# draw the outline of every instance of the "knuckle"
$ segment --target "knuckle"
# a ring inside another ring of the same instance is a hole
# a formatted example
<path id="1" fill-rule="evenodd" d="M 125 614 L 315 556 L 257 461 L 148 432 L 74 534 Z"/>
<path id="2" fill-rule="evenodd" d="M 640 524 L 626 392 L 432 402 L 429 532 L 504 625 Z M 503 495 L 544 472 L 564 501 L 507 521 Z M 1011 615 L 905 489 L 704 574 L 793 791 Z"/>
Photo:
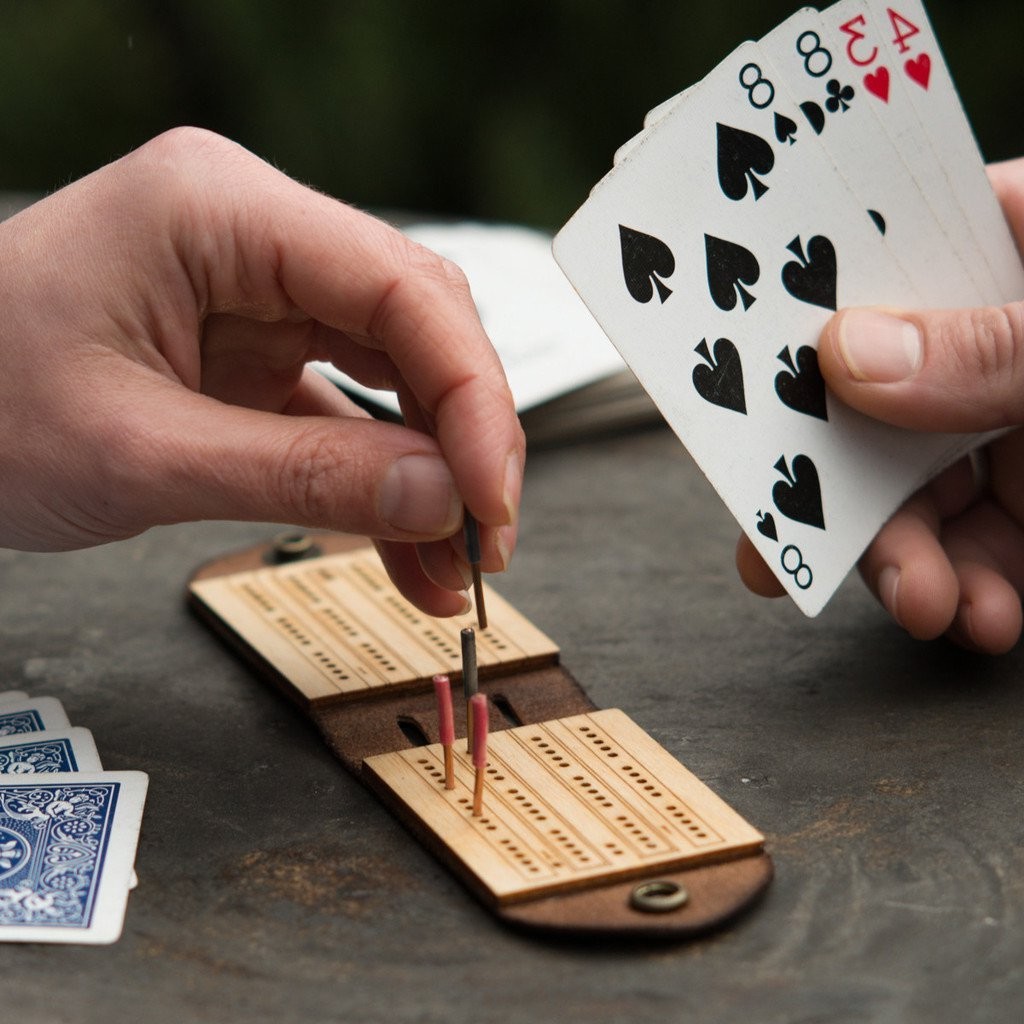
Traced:
<path id="1" fill-rule="evenodd" d="M 129 156 L 137 162 L 146 162 L 177 175 L 187 175 L 189 166 L 194 159 L 207 160 L 239 151 L 239 147 L 229 140 L 211 131 L 195 127 L 182 126 L 169 129 L 145 143 Z"/>
<path id="2" fill-rule="evenodd" d="M 999 421 L 1016 414 L 1021 405 L 1021 394 L 1024 388 L 1024 304 L 1016 303 L 998 307 L 987 307 L 964 311 L 944 321 L 936 339 L 941 351 L 947 354 L 949 376 L 945 383 L 955 394 L 959 392 L 964 405 L 975 405 L 979 384 L 985 388 L 985 402 L 990 416 Z"/>
<path id="3" fill-rule="evenodd" d="M 968 328 L 964 336 L 969 340 L 967 345 L 960 345 L 959 349 L 965 370 L 970 371 L 987 379 L 1003 379 L 1013 377 L 1019 372 L 1020 362 L 1019 346 L 1024 343 L 1024 337 L 1020 332 L 1020 317 L 1013 318 L 1010 306 L 985 308 L 970 312 Z"/>
<path id="4" fill-rule="evenodd" d="M 325 524 L 333 520 L 338 501 L 337 486 L 339 477 L 340 461 L 338 446 L 330 441 L 322 432 L 306 432 L 292 440 L 281 461 L 278 485 L 285 506 L 293 509 L 300 522 Z"/>
<path id="5" fill-rule="evenodd" d="M 423 317 L 431 316 L 440 304 L 451 306 L 453 302 L 461 307 L 474 307 L 469 282 L 461 268 L 452 261 L 396 232 L 391 239 L 388 261 L 395 268 L 389 283 L 383 288 L 368 323 L 368 331 L 372 338 L 381 339 L 388 337 L 395 317 L 399 315 L 408 316 L 411 308 L 421 309 Z M 411 291 L 416 291 L 417 302 L 409 302 Z"/>

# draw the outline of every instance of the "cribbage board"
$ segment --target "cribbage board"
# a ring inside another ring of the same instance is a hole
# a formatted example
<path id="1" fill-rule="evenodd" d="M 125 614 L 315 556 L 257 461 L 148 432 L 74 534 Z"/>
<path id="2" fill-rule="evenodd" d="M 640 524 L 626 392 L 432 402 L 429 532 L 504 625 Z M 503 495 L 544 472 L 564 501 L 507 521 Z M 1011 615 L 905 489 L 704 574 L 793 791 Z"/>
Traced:
<path id="1" fill-rule="evenodd" d="M 480 687 L 491 698 L 484 813 L 472 816 L 474 771 L 463 738 L 455 743 L 456 786 L 446 791 L 431 678 L 439 672 L 460 679 L 460 629 L 476 622 L 472 615 L 443 620 L 425 615 L 407 602 L 392 584 L 372 547 L 351 538 L 318 535 L 308 557 L 280 561 L 280 549 L 264 545 L 203 567 L 189 584 L 190 603 L 201 617 L 310 715 L 339 759 L 384 800 L 404 822 L 491 910 L 508 923 L 547 931 L 686 937 L 720 924 L 752 902 L 771 881 L 771 862 L 763 848 L 763 836 L 618 709 L 597 710 L 562 665 L 554 641 L 487 587 L 488 627 L 477 634 Z M 462 700 L 457 722 L 465 736 Z"/>
<path id="2" fill-rule="evenodd" d="M 192 591 L 280 672 L 303 698 L 313 703 L 342 701 L 378 690 L 426 685 L 437 673 L 459 674 L 461 661 L 460 630 L 474 623 L 473 614 L 447 619 L 430 618 L 407 602 L 393 586 L 373 548 L 366 548 L 193 582 Z M 483 676 L 495 669 L 516 670 L 556 659 L 558 650 L 554 643 L 490 589 L 486 588 L 489 625 L 477 635 L 478 669 Z"/>

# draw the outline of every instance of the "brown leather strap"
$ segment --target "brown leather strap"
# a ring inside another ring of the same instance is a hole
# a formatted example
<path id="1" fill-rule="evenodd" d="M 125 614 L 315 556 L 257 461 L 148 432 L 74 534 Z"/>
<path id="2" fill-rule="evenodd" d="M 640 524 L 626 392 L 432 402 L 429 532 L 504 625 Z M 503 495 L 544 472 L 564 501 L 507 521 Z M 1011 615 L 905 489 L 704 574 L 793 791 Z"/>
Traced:
<path id="1" fill-rule="evenodd" d="M 752 904 L 773 878 L 771 859 L 763 852 L 664 874 L 594 884 L 572 891 L 499 905 L 460 864 L 450 851 L 362 767 L 365 758 L 440 741 L 433 692 L 383 692 L 333 705 L 302 703 L 336 757 L 351 773 L 372 788 L 421 841 L 452 869 L 501 920 L 514 927 L 550 933 L 581 935 L 627 935 L 634 938 L 684 939 L 721 926 Z M 489 695 L 491 731 L 555 720 L 596 710 L 572 675 L 558 664 L 480 681 L 480 689 Z M 191 608 L 260 674 L 296 701 L 296 689 L 192 594 Z M 275 563 L 275 547 L 266 543 L 203 565 L 192 578 L 202 579 Z M 365 540 L 337 535 L 314 535 L 311 539 L 314 552 L 332 553 L 367 545 Z M 638 888 L 653 881 L 669 894 L 666 899 L 637 897 Z M 460 727 L 464 721 L 464 701 L 454 701 Z"/>

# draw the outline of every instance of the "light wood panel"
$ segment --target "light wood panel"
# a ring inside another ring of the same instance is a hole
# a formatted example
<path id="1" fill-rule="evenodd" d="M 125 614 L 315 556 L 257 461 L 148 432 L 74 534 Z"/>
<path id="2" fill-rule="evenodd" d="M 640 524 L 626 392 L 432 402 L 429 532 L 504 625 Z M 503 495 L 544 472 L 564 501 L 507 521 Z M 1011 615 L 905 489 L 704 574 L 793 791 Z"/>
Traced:
<path id="1" fill-rule="evenodd" d="M 191 591 L 286 679 L 307 702 L 334 701 L 392 687 L 426 682 L 436 673 L 461 674 L 460 630 L 476 624 L 474 614 L 446 619 L 431 618 L 410 605 L 392 584 L 373 548 L 364 548 L 357 551 L 193 581 Z M 485 584 L 488 629 L 476 632 L 478 666 L 483 675 L 500 666 L 503 672 L 557 660 L 558 646 Z"/>
<path id="2" fill-rule="evenodd" d="M 764 837 L 617 708 L 494 733 L 490 736 L 482 817 L 472 817 L 474 772 L 463 741 L 456 741 L 456 787 L 445 790 L 443 748 L 438 744 L 370 757 L 363 764 L 448 851 L 502 904 L 609 879 L 669 870 L 741 855 L 761 849 Z"/>

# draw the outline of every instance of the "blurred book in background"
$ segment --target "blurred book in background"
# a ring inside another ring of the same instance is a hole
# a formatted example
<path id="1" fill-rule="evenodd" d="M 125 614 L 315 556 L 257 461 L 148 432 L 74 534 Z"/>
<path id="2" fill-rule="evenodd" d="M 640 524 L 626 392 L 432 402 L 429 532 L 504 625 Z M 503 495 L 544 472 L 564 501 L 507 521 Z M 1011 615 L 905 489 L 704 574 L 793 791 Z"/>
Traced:
<path id="1" fill-rule="evenodd" d="M 535 446 L 550 445 L 660 422 L 660 414 L 552 259 L 550 235 L 523 227 L 472 222 L 406 224 L 402 229 L 409 237 L 458 264 L 466 275 L 482 322 L 502 362 L 529 442 Z M 374 412 L 397 418 L 400 409 L 393 393 L 365 388 L 329 364 L 315 363 L 316 368 Z"/>

